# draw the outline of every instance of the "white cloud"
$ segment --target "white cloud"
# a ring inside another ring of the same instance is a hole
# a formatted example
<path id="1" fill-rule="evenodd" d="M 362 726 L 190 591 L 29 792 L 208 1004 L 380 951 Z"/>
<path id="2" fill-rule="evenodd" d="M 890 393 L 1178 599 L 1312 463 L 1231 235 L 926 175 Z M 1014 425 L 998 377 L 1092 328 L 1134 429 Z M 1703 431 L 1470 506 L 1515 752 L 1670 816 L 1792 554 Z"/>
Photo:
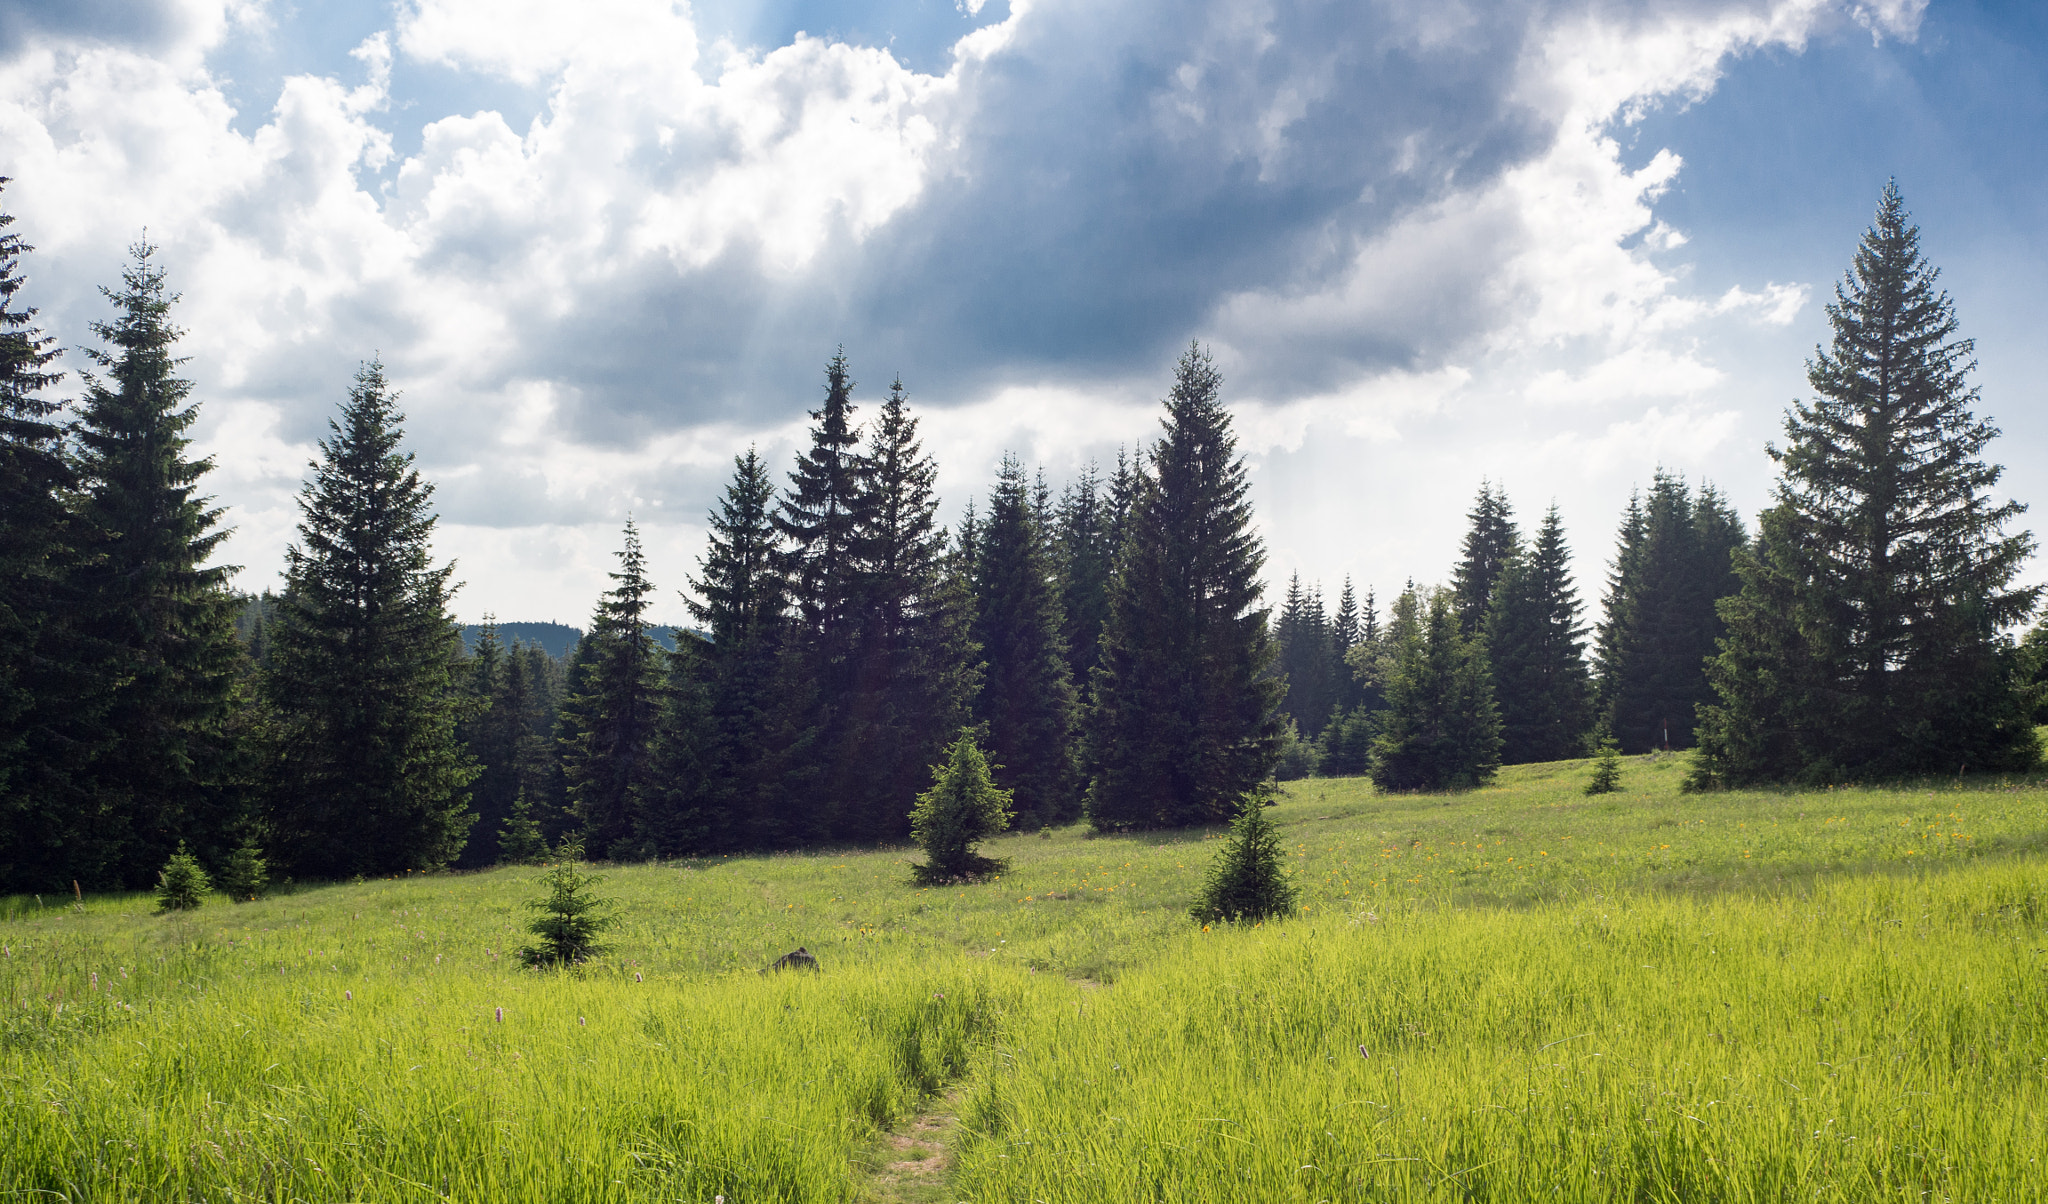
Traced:
<path id="1" fill-rule="evenodd" d="M 641 499 L 680 549 L 734 452 L 754 440 L 780 455 L 802 432 L 792 400 L 721 395 L 714 369 L 657 344 L 675 327 L 705 323 L 758 357 L 787 354 L 770 336 L 787 313 L 822 353 L 840 303 L 893 266 L 862 257 L 880 231 L 912 244 L 934 195 L 971 195 L 996 140 L 982 84 L 1034 36 L 1096 15 L 1084 5 L 1010 5 L 1010 16 L 961 38 L 944 73 L 913 71 L 884 50 L 805 36 L 758 54 L 704 42 L 687 4 L 628 0 L 412 0 L 352 53 L 349 79 L 293 75 L 247 134 L 207 65 L 208 50 L 292 16 L 252 0 L 184 0 L 152 39 L 123 41 L 41 26 L 0 64 L 0 161 L 16 179 L 5 199 L 40 252 L 31 266 L 47 318 L 72 342 L 104 308 L 90 286 L 115 279 L 121 248 L 147 226 L 174 271 L 220 490 L 242 528 L 230 554 L 260 586 L 278 564 L 302 463 L 358 359 L 382 351 L 449 508 L 441 545 L 464 558 L 465 610 L 534 608 L 573 620 L 601 584 L 619 519 Z M 1654 106 L 1707 96 L 1730 57 L 1772 45 L 1795 50 L 1827 23 L 1852 20 L 1888 37 L 1912 37 L 1925 0 L 1730 0 L 1633 14 L 1597 5 L 1505 41 L 1512 114 L 1535 133 L 1502 170 L 1448 158 L 1429 128 L 1356 129 L 1356 154 L 1385 154 L 1390 172 L 1267 275 L 1207 297 L 1201 327 L 1230 376 L 1243 446 L 1274 467 L 1341 448 L 1401 451 L 1375 470 L 1373 504 L 1507 464 L 1559 463 L 1603 490 L 1649 455 L 1694 455 L 1733 437 L 1728 377 L 1709 336 L 1722 325 L 1785 328 L 1807 305 L 1808 285 L 1755 281 L 1696 296 L 1678 259 L 1687 237 L 1655 214 L 1683 166 L 1668 150 L 1627 165 L 1616 132 Z M 1225 4 L 1187 18 L 1193 33 L 1130 110 L 1180 150 L 1244 164 L 1283 203 L 1329 145 L 1315 123 L 1351 68 L 1318 45 L 1304 45 L 1278 81 L 1246 68 L 1289 32 L 1280 6 Z M 955 496 L 982 489 L 996 456 L 1013 449 L 1060 472 L 1150 435 L 1165 365 L 1143 380 L 1124 363 L 1014 373 L 928 413 L 924 431 Z M 523 130 L 491 109 L 430 114 L 408 154 L 393 133 L 395 62 L 509 83 L 546 97 Z M 1389 3 L 1360 10 L 1413 52 L 1481 43 L 1489 24 L 1530 18 L 1473 4 Z M 687 411 L 618 400 L 671 387 L 665 373 L 710 399 Z M 989 279 L 974 294 L 1007 321 L 1006 280 Z M 640 322 L 629 337 L 590 317 L 616 305 Z M 1307 504 L 1268 516 L 1277 532 L 1315 521 Z M 1052 158 L 1031 167 L 1053 181 L 1066 166 Z"/>

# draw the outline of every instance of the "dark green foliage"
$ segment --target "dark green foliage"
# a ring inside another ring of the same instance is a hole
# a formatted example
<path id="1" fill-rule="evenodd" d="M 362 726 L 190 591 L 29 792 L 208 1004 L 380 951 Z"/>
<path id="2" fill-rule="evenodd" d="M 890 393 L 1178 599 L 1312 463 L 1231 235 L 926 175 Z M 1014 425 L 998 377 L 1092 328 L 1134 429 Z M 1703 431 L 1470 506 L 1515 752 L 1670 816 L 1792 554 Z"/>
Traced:
<path id="1" fill-rule="evenodd" d="M 913 837 L 926 854 L 927 862 L 913 866 L 914 879 L 920 885 L 938 885 L 971 880 L 1005 871 L 1007 863 L 978 855 L 973 846 L 1010 828 L 1012 793 L 996 786 L 992 772 L 972 729 L 964 729 L 946 751 L 944 760 L 933 768 L 933 785 L 918 796 L 910 818 Z"/>
<path id="2" fill-rule="evenodd" d="M 1715 604 L 1736 591 L 1732 554 L 1745 540 L 1740 521 L 1711 485 L 1694 493 L 1682 478 L 1658 470 L 1647 501 L 1632 497 L 1623 525 L 1600 634 L 1600 715 L 1626 754 L 1692 746 L 1695 709 L 1711 696 L 1704 667 L 1724 629 Z"/>
<path id="3" fill-rule="evenodd" d="M 1283 712 L 1310 741 L 1316 738 L 1338 704 L 1337 685 L 1342 664 L 1318 590 L 1303 591 L 1298 573 L 1291 578 L 1287 597 L 1273 631 L 1278 651 L 1277 666 L 1285 685 L 1281 706 Z"/>
<path id="4" fill-rule="evenodd" d="M 504 824 L 497 833 L 498 864 L 536 864 L 546 859 L 548 848 L 539 823 L 527 796 L 523 790 L 515 798 Z"/>
<path id="5" fill-rule="evenodd" d="M 701 576 L 691 578 L 690 610 L 710 639 L 701 653 L 708 678 L 711 763 L 708 775 L 715 796 L 706 800 L 706 851 L 753 847 L 786 847 L 802 829 L 787 823 L 778 806 L 783 775 L 778 753 L 790 744 L 782 730 L 791 719 L 808 720 L 808 699 L 790 699 L 783 685 L 786 590 L 779 539 L 771 518 L 775 490 L 757 453 L 752 448 L 735 460 L 735 472 L 718 509 L 709 516 L 711 531 L 707 553 L 699 560 Z"/>
<path id="6" fill-rule="evenodd" d="M 80 558 L 75 575 L 75 622 L 85 638 L 75 647 L 95 692 L 88 725 L 78 727 L 73 754 L 91 780 L 78 802 L 91 849 L 72 848 L 76 878 L 105 885 L 144 886 L 182 839 L 216 861 L 250 801 L 231 725 L 245 662 L 233 630 L 238 603 L 226 585 L 232 566 L 208 565 L 229 533 L 197 485 L 213 463 L 184 457 L 197 411 L 173 350 L 181 332 L 169 322 L 174 302 L 151 245 L 137 244 L 120 289 L 103 289 L 117 316 L 92 326 L 105 348 L 87 351 L 98 372 L 87 376 L 75 430 L 80 489 L 74 526 Z"/>
<path id="7" fill-rule="evenodd" d="M 1370 593 L 1362 609 L 1349 576 L 1344 579 L 1338 606 L 1329 626 L 1331 694 L 1331 716 L 1349 712 L 1367 701 L 1364 690 L 1351 664 L 1351 652 L 1367 639 L 1367 619 L 1372 607 Z"/>
<path id="8" fill-rule="evenodd" d="M 1093 667 L 1098 663 L 1100 634 L 1108 612 L 1108 591 L 1117 548 L 1117 532 L 1092 461 L 1061 496 L 1053 538 L 1061 586 L 1062 638 L 1067 650 L 1068 673 L 1081 703 L 1085 707 Z"/>
<path id="9" fill-rule="evenodd" d="M 1303 739 L 1294 721 L 1290 717 L 1282 730 L 1278 755 L 1273 772 L 1275 780 L 1284 782 L 1308 778 L 1317 775 L 1319 768 L 1319 755 L 1317 743 Z"/>
<path id="10" fill-rule="evenodd" d="M 269 883 L 268 863 L 254 839 L 245 839 L 230 853 L 221 867 L 215 883 L 235 902 L 251 901 L 264 893 Z"/>
<path id="11" fill-rule="evenodd" d="M 2021 644 L 2019 665 L 2021 686 L 2034 723 L 2038 725 L 2048 724 L 2048 621 L 2043 621 L 2027 633 Z"/>
<path id="12" fill-rule="evenodd" d="M 637 530 L 629 518 L 625 526 L 619 571 L 609 574 L 615 584 L 600 600 L 589 632 L 572 653 L 560 719 L 559 740 L 569 808 L 594 859 L 621 859 L 643 851 L 634 825 L 635 797 L 650 785 L 649 745 L 654 735 L 659 680 L 656 648 L 646 620 L 647 599 L 654 589 L 648 578 Z"/>
<path id="13" fill-rule="evenodd" d="M 967 718 L 977 683 L 969 628 L 971 602 L 948 562 L 947 536 L 937 522 L 936 464 L 922 449 L 900 379 L 880 407 L 859 466 L 860 497 L 850 552 L 857 588 L 849 613 L 848 670 L 835 712 L 832 784 L 838 800 L 838 835 L 855 841 L 894 840 L 907 835 L 906 805 L 925 784 L 930 766 Z"/>
<path id="14" fill-rule="evenodd" d="M 579 965 L 609 951 L 597 938 L 619 922 L 611 910 L 614 900 L 596 898 L 592 893 L 603 877 L 582 871 L 574 858 L 566 857 L 541 876 L 540 882 L 547 892 L 543 898 L 528 902 L 528 908 L 540 913 L 529 925 L 527 930 L 539 939 L 535 944 L 521 947 L 517 953 L 526 966 L 540 968 Z"/>
<path id="15" fill-rule="evenodd" d="M 503 861 L 496 842 L 518 796 L 546 799 L 558 768 L 550 747 L 557 705 L 551 684 L 556 667 L 542 650 L 514 641 L 508 649 L 499 643 L 499 626 L 487 618 L 476 637 L 467 667 L 466 691 L 470 709 L 457 729 L 464 746 L 480 770 L 470 793 L 478 820 L 458 863 L 465 867 L 482 867 Z"/>
<path id="16" fill-rule="evenodd" d="M 181 841 L 158 874 L 156 897 L 160 913 L 195 909 L 201 906 L 211 886 L 208 875 Z"/>
<path id="17" fill-rule="evenodd" d="M 1248 480 L 1219 393 L 1221 380 L 1207 354 L 1193 347 L 1181 358 L 1163 422 L 1164 434 L 1148 453 L 1149 471 L 1138 475 L 1125 542 L 1117 566 L 1093 689 L 1088 814 L 1097 829 L 1110 830 L 1217 822 L 1231 814 L 1242 797 L 1268 776 L 1277 755 L 1280 729 L 1277 707 L 1283 685 L 1270 672 L 1275 652 L 1260 599 L 1264 552 L 1252 527 Z"/>
<path id="18" fill-rule="evenodd" d="M 432 491 L 401 447 L 403 420 L 376 361 L 363 366 L 298 499 L 301 518 L 287 564 L 264 685 L 276 722 L 270 826 L 274 849 L 300 877 L 338 878 L 440 868 L 459 855 L 473 821 L 467 798 L 476 769 L 456 738 L 456 722 L 467 706 L 458 684 L 459 633 L 447 611 L 451 566 L 432 564 Z"/>
<path id="19" fill-rule="evenodd" d="M 1286 854 L 1265 808 L 1268 796 L 1264 790 L 1247 794 L 1239 806 L 1229 835 L 1209 865 L 1201 897 L 1191 909 L 1192 918 L 1205 924 L 1220 922 L 1255 922 L 1292 914 L 1298 891 L 1286 868 Z"/>
<path id="20" fill-rule="evenodd" d="M 1512 520 L 1512 512 L 1504 491 L 1483 480 L 1472 510 L 1468 514 L 1469 527 L 1463 543 L 1462 557 L 1456 569 L 1452 588 L 1460 631 L 1469 635 L 1481 632 L 1489 614 L 1495 587 L 1520 548 L 1519 533 Z"/>
<path id="21" fill-rule="evenodd" d="M 1046 533 L 1040 528 L 1018 461 L 1006 454 L 980 530 L 974 582 L 974 637 L 984 659 L 984 674 L 976 712 L 985 727 L 998 782 L 1013 794 L 1020 822 L 1032 827 L 1071 822 L 1081 814 L 1079 786 L 1072 748 L 1077 706 L 1061 634 L 1062 615 Z"/>
<path id="22" fill-rule="evenodd" d="M 814 745 L 823 758 L 800 756 L 780 788 L 786 799 L 807 798 L 810 804 L 777 817 L 784 838 L 806 843 L 844 832 L 840 811 L 848 793 L 859 790 L 860 767 L 832 754 L 845 747 L 846 720 L 842 706 L 853 688 L 855 631 L 864 583 L 855 544 L 864 521 L 867 493 L 851 394 L 854 384 L 842 349 L 826 365 L 825 402 L 812 412 L 811 446 L 800 456 L 772 521 L 785 546 L 786 568 L 795 615 L 788 638 L 793 674 L 809 687 L 810 711 L 779 718 L 778 750 L 787 753 L 799 744 Z M 779 703 L 785 710 L 791 702 L 785 693 Z"/>
<path id="23" fill-rule="evenodd" d="M 1388 710 L 1376 741 L 1371 777 L 1380 788 L 1392 791 L 1435 791 L 1469 789 L 1490 781 L 1499 763 L 1500 721 L 1494 701 L 1482 638 L 1459 632 L 1453 594 L 1433 589 L 1425 599 L 1405 594 L 1396 616 L 1413 615 L 1393 631 L 1395 665 L 1387 686 Z"/>
<path id="24" fill-rule="evenodd" d="M 1371 710 L 1362 704 L 1336 715 L 1325 727 L 1316 744 L 1316 772 L 1323 777 L 1363 776 L 1370 771 L 1373 746 L 1386 712 Z"/>
<path id="25" fill-rule="evenodd" d="M 36 309 L 16 304 L 22 286 L 21 259 L 33 249 L 11 227 L 14 217 L 0 212 L 0 892 L 56 890 L 75 877 L 112 885 L 98 874 L 90 812 L 76 773 L 81 766 L 81 736 L 92 726 L 92 695 L 70 593 L 77 535 L 63 496 L 76 483 L 63 449 L 60 403 L 43 395 L 62 378 L 53 368 L 60 349 L 35 325 Z"/>
<path id="26" fill-rule="evenodd" d="M 1585 632 L 1558 510 L 1552 505 L 1533 544 L 1510 559 L 1495 588 L 1485 628 L 1487 651 L 1502 730 L 1502 763 L 1550 762 L 1579 754 L 1592 719 L 1590 677 L 1582 654 Z"/>
<path id="27" fill-rule="evenodd" d="M 712 718 L 711 666 L 703 639 L 680 632 L 676 648 L 659 654 L 661 682 L 654 698 L 655 714 L 647 751 L 648 769 L 636 784 L 631 800 L 635 856 L 645 859 L 703 854 L 723 845 L 731 824 L 724 794 L 712 776 L 717 758 L 717 729 Z"/>
<path id="28" fill-rule="evenodd" d="M 1786 445 L 1769 449 L 1781 472 L 1754 551 L 1740 558 L 1741 593 L 1723 607 L 1728 634 L 1712 670 L 1716 700 L 1702 712 L 1702 752 L 1696 784 L 2030 768 L 2040 757 L 2019 655 L 2002 631 L 2026 620 L 2040 600 L 2040 587 L 2011 588 L 2036 546 L 2030 534 L 2004 534 L 2025 507 L 1990 496 L 2003 471 L 1980 457 L 1998 431 L 1974 415 L 1973 343 L 1959 336 L 1953 306 L 1924 257 L 1896 187 L 1890 185 L 1829 310 L 1833 340 L 1808 363 L 1812 400 L 1794 404 L 1786 420 Z"/>
<path id="29" fill-rule="evenodd" d="M 1584 791 L 1588 795 L 1618 792 L 1621 788 L 1621 763 L 1618 745 L 1610 738 L 1601 739 L 1595 761 L 1594 770 Z"/>

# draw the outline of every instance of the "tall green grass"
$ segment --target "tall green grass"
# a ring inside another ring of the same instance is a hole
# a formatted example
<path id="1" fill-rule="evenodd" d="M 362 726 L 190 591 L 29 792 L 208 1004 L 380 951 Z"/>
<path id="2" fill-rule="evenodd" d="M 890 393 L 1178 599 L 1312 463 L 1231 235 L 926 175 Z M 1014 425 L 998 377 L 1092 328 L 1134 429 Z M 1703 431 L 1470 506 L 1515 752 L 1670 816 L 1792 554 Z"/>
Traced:
<path id="1" fill-rule="evenodd" d="M 1362 780 L 1298 782 L 1275 811 L 1305 893 L 1298 917 L 1249 932 L 1196 932 L 1185 918 L 1218 833 L 1197 831 L 1096 839 L 1077 829 L 990 842 L 1013 869 L 986 886 L 919 889 L 901 849 L 613 867 L 601 892 L 618 897 L 616 955 L 578 974 L 537 974 L 516 964 L 537 872 L 523 869 L 329 886 L 162 917 L 144 896 L 0 900 L 0 1200 L 843 1200 L 857 1197 L 870 1142 L 950 1083 L 968 1088 L 974 1125 L 957 1199 L 1352 1198 L 1383 1188 L 1391 1197 L 1803 1198 L 1941 1183 L 1958 1199 L 2029 1199 L 2018 1143 L 2041 1116 L 2043 936 L 2032 908 L 2048 838 L 2048 792 L 2035 783 L 1980 780 L 1891 789 L 1678 795 L 1682 762 L 1629 760 L 1621 796 L 1583 797 L 1584 763 L 1514 768 L 1496 786 L 1456 798 L 1376 795 Z M 754 973 L 800 944 L 824 961 L 818 977 Z"/>
<path id="2" fill-rule="evenodd" d="M 352 987 L 215 982 L 188 1004 L 147 1008 L 125 1023 L 105 1014 L 126 1006 L 97 1001 L 82 1004 L 96 1039 L 10 1052 L 0 1106 L 0 1179 L 11 1193 L 75 1200 L 682 1200 L 789 1201 L 846 1199 L 851 1160 L 876 1131 L 898 1124 L 923 1097 L 959 1075 L 1031 984 L 969 964 L 925 968 L 900 957 L 867 964 L 859 975 L 751 975 L 697 983 L 639 983 L 620 975 L 553 974 L 437 986 L 374 975 Z"/>
<path id="3" fill-rule="evenodd" d="M 973 1201 L 1299 1201 L 1380 1199 L 1708 1201 L 2039 1200 L 2048 1189 L 2048 916 L 2038 867 L 2003 866 L 1824 884 L 1803 894 L 1694 900 L 1630 893 L 1516 910 L 1395 906 L 1258 929 L 1191 934 L 1159 961 L 1078 1002 L 1014 1016 L 993 1064 L 972 1088 L 959 1190 Z"/>

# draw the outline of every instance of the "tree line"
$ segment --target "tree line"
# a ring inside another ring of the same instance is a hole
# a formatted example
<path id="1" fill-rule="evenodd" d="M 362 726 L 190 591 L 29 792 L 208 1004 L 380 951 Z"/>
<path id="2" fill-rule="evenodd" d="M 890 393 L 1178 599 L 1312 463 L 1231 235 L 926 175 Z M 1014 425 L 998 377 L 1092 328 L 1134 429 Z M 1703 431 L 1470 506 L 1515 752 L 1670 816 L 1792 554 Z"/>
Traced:
<path id="1" fill-rule="evenodd" d="M 808 441 L 783 483 L 753 449 L 736 458 L 696 571 L 681 583 L 695 627 L 661 639 L 648 616 L 658 597 L 631 520 L 588 631 L 561 659 L 486 626 L 467 651 L 450 610 L 452 566 L 432 559 L 433 491 L 404 447 L 403 416 L 380 363 L 365 363 L 318 445 L 278 589 L 239 597 L 215 557 L 228 531 L 200 487 L 212 462 L 192 456 L 187 433 L 198 412 L 176 354 L 175 297 L 151 246 L 135 246 L 74 403 L 53 400 L 60 350 L 18 298 L 27 243 L 0 224 L 0 450 L 7 500 L 4 526 L 0 890 L 142 888 L 181 850 L 216 870 L 261 848 L 273 871 L 316 880 L 535 859 L 567 838 L 598 859 L 664 857 L 904 839 L 936 764 L 967 733 L 1024 826 L 1090 821 L 1106 830 L 1223 821 L 1268 772 L 1278 743 L 1277 696 L 1246 477 L 1210 358 L 1194 346 L 1180 360 L 1157 438 L 1102 479 L 1091 471 L 1057 495 L 1007 457 L 984 504 L 949 528 L 939 523 L 935 468 L 900 380 L 864 415 L 845 355 L 830 359 Z"/>
<path id="2" fill-rule="evenodd" d="M 215 557 L 226 534 L 186 435 L 196 416 L 163 267 L 143 243 L 113 288 L 75 400 L 57 400 L 59 346 L 19 301 L 27 243 L 0 224 L 0 890 L 144 887 L 182 846 L 206 866 L 246 865 L 260 847 L 279 871 L 314 880 L 535 859 L 567 839 L 598 859 L 666 857 L 905 839 L 914 803 L 968 736 L 1019 827 L 1088 822 L 1105 831 L 1225 822 L 1272 773 L 1369 773 L 1386 789 L 1432 791 L 1481 783 L 1500 763 L 1573 757 L 1604 737 L 1632 752 L 1697 746 L 1696 786 L 2032 765 L 2045 639 L 2012 640 L 2039 593 L 2011 585 L 2034 544 L 2003 531 L 2021 508 L 1989 498 L 2000 472 L 1979 455 L 1996 431 L 1971 415 L 1968 350 L 1891 188 L 1829 313 L 1835 339 L 1809 366 L 1815 396 L 1788 416 L 1779 488 L 1753 539 L 1718 492 L 1662 472 L 1624 508 L 1597 627 L 1587 626 L 1555 506 L 1526 539 L 1503 491 L 1482 483 L 1452 581 L 1402 590 L 1384 616 L 1346 582 L 1332 612 L 1296 578 L 1276 613 L 1262 604 L 1263 551 L 1215 366 L 1197 346 L 1180 358 L 1156 439 L 1058 491 L 1006 456 L 988 494 L 949 527 L 939 522 L 935 475 L 901 379 L 865 415 L 844 353 L 828 361 L 807 444 L 782 479 L 753 449 L 736 458 L 694 572 L 677 584 L 695 625 L 670 637 L 648 621 L 659 595 L 631 520 L 587 633 L 561 658 L 486 625 L 467 651 L 450 610 L 451 566 L 432 560 L 433 491 L 403 447 L 403 414 L 378 362 L 363 365 L 319 445 L 278 589 L 236 596 Z"/>

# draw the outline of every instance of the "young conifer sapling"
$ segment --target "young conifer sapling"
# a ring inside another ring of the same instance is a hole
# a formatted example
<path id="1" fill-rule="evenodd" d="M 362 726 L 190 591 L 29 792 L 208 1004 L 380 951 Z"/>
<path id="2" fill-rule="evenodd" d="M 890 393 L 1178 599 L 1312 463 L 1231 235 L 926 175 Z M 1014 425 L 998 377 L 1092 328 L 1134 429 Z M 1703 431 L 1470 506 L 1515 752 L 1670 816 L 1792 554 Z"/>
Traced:
<path id="1" fill-rule="evenodd" d="M 1287 872 L 1277 832 L 1266 812 L 1270 786 L 1246 794 L 1226 840 L 1209 867 L 1202 895 L 1191 909 L 1191 916 L 1205 924 L 1220 921 L 1257 921 L 1290 913 L 1296 902 L 1296 888 Z"/>
<path id="2" fill-rule="evenodd" d="M 1004 872 L 1008 863 L 978 855 L 974 845 L 1009 828 L 1012 792 L 996 788 L 989 765 L 971 728 L 962 732 L 947 750 L 946 760 L 934 768 L 934 785 L 919 795 L 911 816 L 912 834 L 927 855 L 927 863 L 913 866 L 914 879 L 921 885 L 936 885 L 977 879 Z"/>
<path id="3" fill-rule="evenodd" d="M 160 911 L 165 913 L 199 908 L 211 886 L 208 876 L 181 840 L 177 851 L 168 860 L 160 874 L 157 896 Z"/>

